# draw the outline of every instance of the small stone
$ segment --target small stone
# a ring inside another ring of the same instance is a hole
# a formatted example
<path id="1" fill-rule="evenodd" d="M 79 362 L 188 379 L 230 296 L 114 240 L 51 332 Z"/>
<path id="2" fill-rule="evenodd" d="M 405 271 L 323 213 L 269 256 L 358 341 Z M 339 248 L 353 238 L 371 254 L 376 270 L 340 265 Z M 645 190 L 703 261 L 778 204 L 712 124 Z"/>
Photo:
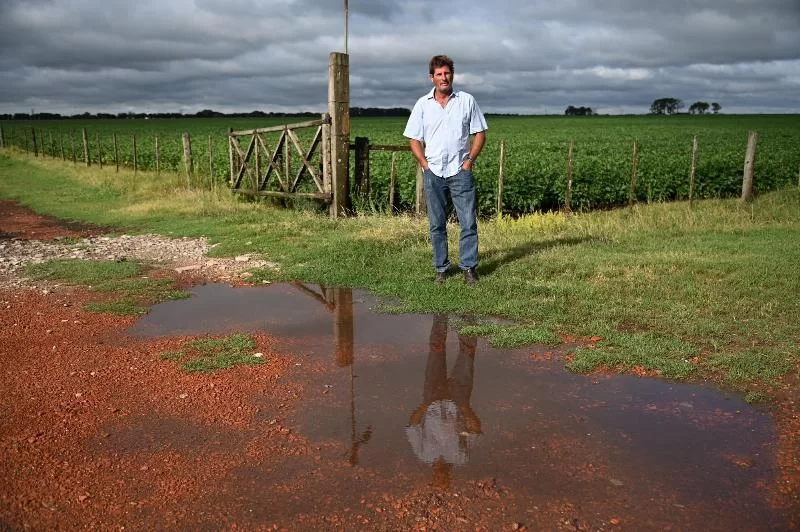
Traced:
<path id="1" fill-rule="evenodd" d="M 181 273 L 189 271 L 194 271 L 199 270 L 201 269 L 201 265 L 197 264 L 194 265 L 185 266 L 181 267 L 178 267 L 173 270 L 177 272 L 177 273 Z"/>

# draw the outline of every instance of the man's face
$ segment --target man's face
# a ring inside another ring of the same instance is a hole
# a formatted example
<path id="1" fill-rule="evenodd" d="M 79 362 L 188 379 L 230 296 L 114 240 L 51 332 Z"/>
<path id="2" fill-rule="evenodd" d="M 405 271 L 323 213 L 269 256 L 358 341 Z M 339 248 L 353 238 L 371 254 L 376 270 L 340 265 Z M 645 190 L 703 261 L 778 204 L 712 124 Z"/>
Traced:
<path id="1" fill-rule="evenodd" d="M 431 77 L 432 82 L 437 92 L 445 94 L 449 94 L 452 90 L 453 74 L 448 66 L 443 66 L 435 69 Z"/>

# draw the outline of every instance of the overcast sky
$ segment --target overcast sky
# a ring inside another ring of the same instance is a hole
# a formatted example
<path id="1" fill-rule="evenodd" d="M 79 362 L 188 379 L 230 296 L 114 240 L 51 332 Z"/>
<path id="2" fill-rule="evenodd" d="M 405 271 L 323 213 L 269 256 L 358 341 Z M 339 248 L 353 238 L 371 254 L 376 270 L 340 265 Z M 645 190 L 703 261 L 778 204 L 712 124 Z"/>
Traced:
<path id="1" fill-rule="evenodd" d="M 561 114 L 568 105 L 587 106 L 602 114 L 647 113 L 654 98 L 681 98 L 686 108 L 695 101 L 718 102 L 724 113 L 800 113 L 800 0 L 461 0 L 453 3 L 424 0 L 349 0 L 348 44 L 352 107 L 409 107 L 431 86 L 426 66 L 431 55 L 443 53 L 455 59 L 456 87 L 474 94 L 485 113 Z M 109 112 L 196 112 L 205 108 L 225 112 L 325 111 L 327 96 L 327 68 L 330 51 L 345 52 L 344 0 L 0 0 L 0 113 L 51 112 L 66 114 Z"/>

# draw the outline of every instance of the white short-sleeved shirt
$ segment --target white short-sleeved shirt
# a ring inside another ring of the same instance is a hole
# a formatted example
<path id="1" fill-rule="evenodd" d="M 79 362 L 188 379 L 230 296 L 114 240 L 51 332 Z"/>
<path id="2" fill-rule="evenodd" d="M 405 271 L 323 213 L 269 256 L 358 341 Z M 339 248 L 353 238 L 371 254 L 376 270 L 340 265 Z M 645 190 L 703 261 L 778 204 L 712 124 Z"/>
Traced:
<path id="1" fill-rule="evenodd" d="M 469 139 L 470 135 L 484 131 L 488 129 L 485 119 L 474 97 L 468 93 L 454 90 L 445 107 L 441 106 L 434 98 L 435 87 L 415 103 L 403 134 L 409 138 L 424 142 L 425 146 L 425 156 L 431 171 L 437 176 L 448 177 L 457 174 L 469 153 L 470 146 Z"/>

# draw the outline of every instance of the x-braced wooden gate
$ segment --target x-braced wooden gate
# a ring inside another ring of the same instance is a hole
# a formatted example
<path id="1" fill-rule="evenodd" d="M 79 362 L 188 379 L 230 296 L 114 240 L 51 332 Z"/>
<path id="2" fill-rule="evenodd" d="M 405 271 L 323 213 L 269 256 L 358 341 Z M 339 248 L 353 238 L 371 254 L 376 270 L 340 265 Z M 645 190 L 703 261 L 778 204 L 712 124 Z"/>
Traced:
<path id="1" fill-rule="evenodd" d="M 319 120 L 241 131 L 229 131 L 230 179 L 231 188 L 236 192 L 257 196 L 268 196 L 286 198 L 301 198 L 321 200 L 329 203 L 332 199 L 330 141 L 330 117 L 326 112 Z M 296 131 L 304 128 L 317 128 L 306 149 Z M 269 143 L 269 134 L 278 134 L 274 144 Z M 239 141 L 241 137 L 248 138 L 244 143 L 245 149 Z"/>

